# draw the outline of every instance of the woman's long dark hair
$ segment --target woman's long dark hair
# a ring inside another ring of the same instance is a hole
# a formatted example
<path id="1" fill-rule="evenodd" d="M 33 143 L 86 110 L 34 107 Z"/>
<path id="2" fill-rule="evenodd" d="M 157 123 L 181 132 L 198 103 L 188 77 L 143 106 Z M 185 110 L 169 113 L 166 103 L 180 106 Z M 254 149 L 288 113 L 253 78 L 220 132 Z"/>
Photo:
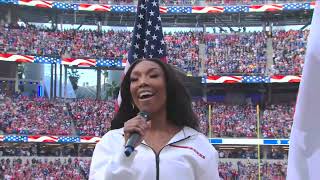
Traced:
<path id="1" fill-rule="evenodd" d="M 180 80 L 178 79 L 176 71 L 169 65 L 165 63 L 158 59 L 152 58 L 148 59 L 138 60 L 133 63 L 128 70 L 121 84 L 121 95 L 122 101 L 118 111 L 115 116 L 111 123 L 111 129 L 115 129 L 122 128 L 125 122 L 130 119 L 136 116 L 139 111 L 136 107 L 132 105 L 133 102 L 130 90 L 130 76 L 133 69 L 136 65 L 143 61 L 151 61 L 157 64 L 161 67 L 164 72 L 165 76 L 167 98 L 166 102 L 167 112 L 167 119 L 173 124 L 179 127 L 187 126 L 198 130 L 199 126 L 198 118 L 194 113 L 192 109 L 191 98 L 189 94 L 184 86 Z"/>

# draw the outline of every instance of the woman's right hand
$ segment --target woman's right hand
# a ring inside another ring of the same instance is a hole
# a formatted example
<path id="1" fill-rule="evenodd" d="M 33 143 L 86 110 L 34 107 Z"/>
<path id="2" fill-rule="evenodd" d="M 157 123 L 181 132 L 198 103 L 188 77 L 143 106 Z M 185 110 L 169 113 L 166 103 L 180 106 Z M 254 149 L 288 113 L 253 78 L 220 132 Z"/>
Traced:
<path id="1" fill-rule="evenodd" d="M 126 144 L 129 138 L 132 133 L 139 133 L 141 137 L 139 141 L 135 145 L 135 147 L 139 145 L 142 141 L 143 140 L 147 130 L 150 128 L 150 121 L 147 122 L 144 118 L 139 115 L 137 115 L 137 116 L 131 119 L 124 123 L 124 130 L 125 144 Z"/>

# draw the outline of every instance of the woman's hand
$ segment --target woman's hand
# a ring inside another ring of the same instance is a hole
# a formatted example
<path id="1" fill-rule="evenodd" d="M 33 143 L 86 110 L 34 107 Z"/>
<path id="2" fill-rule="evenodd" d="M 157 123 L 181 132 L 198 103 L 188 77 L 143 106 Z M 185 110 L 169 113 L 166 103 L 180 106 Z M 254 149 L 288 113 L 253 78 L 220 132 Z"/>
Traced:
<path id="1" fill-rule="evenodd" d="M 127 141 L 132 133 L 139 133 L 141 137 L 139 141 L 134 145 L 135 147 L 139 145 L 141 143 L 145 136 L 146 132 L 150 127 L 150 125 L 151 121 L 146 122 L 145 118 L 144 118 L 139 115 L 137 115 L 137 116 L 131 119 L 124 123 L 124 131 L 125 143 L 126 145 Z"/>

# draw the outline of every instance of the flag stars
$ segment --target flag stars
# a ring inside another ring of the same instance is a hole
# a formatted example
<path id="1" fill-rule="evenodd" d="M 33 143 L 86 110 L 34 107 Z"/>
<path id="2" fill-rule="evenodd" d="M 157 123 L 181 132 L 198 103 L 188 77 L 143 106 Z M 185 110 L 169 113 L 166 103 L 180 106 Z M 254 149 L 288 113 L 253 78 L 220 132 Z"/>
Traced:
<path id="1" fill-rule="evenodd" d="M 150 16 L 154 16 L 154 13 L 156 13 L 151 10 L 149 13 L 150 13 Z"/>
<path id="2" fill-rule="evenodd" d="M 136 17 L 137 22 L 136 22 L 134 31 L 133 40 L 131 44 L 131 54 L 130 52 L 131 57 L 128 57 L 129 61 L 144 57 L 144 58 L 148 58 L 161 57 L 165 55 L 166 51 L 164 39 L 162 32 L 161 22 L 162 20 L 159 14 L 160 14 L 158 10 L 159 6 L 159 2 L 155 0 L 149 0 L 147 5 L 147 0 L 143 0 L 138 6 Z"/>
<path id="3" fill-rule="evenodd" d="M 159 54 L 163 54 L 163 50 L 160 48 L 158 51 Z"/>
<path id="4" fill-rule="evenodd" d="M 145 7 L 146 9 L 145 4 L 141 4 L 140 7 L 141 9 L 145 9 Z"/>
<path id="5" fill-rule="evenodd" d="M 157 5 L 156 1 L 153 1 L 152 4 L 153 6 L 157 6 Z"/>
<path id="6" fill-rule="evenodd" d="M 147 35 L 152 35 L 150 34 L 151 32 L 151 31 L 147 29 L 146 34 Z"/>
<path id="7" fill-rule="evenodd" d="M 155 30 L 160 30 L 160 26 L 157 24 L 156 23 Z"/>
<path id="8" fill-rule="evenodd" d="M 157 40 L 157 36 L 154 34 L 152 37 L 153 40 Z"/>
<path id="9" fill-rule="evenodd" d="M 144 19 L 144 16 L 140 13 L 138 17 L 141 19 Z M 140 26 L 141 26 L 141 25 L 140 24 Z"/>

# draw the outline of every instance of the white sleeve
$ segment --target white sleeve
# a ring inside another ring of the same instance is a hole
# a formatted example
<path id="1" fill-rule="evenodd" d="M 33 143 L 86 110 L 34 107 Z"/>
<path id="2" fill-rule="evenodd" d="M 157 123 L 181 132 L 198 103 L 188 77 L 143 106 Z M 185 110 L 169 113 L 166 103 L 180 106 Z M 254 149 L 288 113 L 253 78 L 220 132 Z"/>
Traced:
<path id="1" fill-rule="evenodd" d="M 206 168 L 207 169 L 203 171 L 205 172 L 200 176 L 199 180 L 220 180 L 218 169 L 219 158 L 218 157 L 218 153 L 214 148 L 214 151 L 206 160 L 204 168 Z"/>
<path id="2" fill-rule="evenodd" d="M 107 133 L 102 139 L 96 146 L 93 155 L 91 163 L 89 176 L 89 180 L 117 180 L 132 179 L 136 179 L 137 173 L 131 167 L 135 156 L 137 152 L 133 152 L 130 157 L 126 157 L 124 153 L 124 140 L 119 138 L 119 134 L 117 138 L 113 133 Z"/>

